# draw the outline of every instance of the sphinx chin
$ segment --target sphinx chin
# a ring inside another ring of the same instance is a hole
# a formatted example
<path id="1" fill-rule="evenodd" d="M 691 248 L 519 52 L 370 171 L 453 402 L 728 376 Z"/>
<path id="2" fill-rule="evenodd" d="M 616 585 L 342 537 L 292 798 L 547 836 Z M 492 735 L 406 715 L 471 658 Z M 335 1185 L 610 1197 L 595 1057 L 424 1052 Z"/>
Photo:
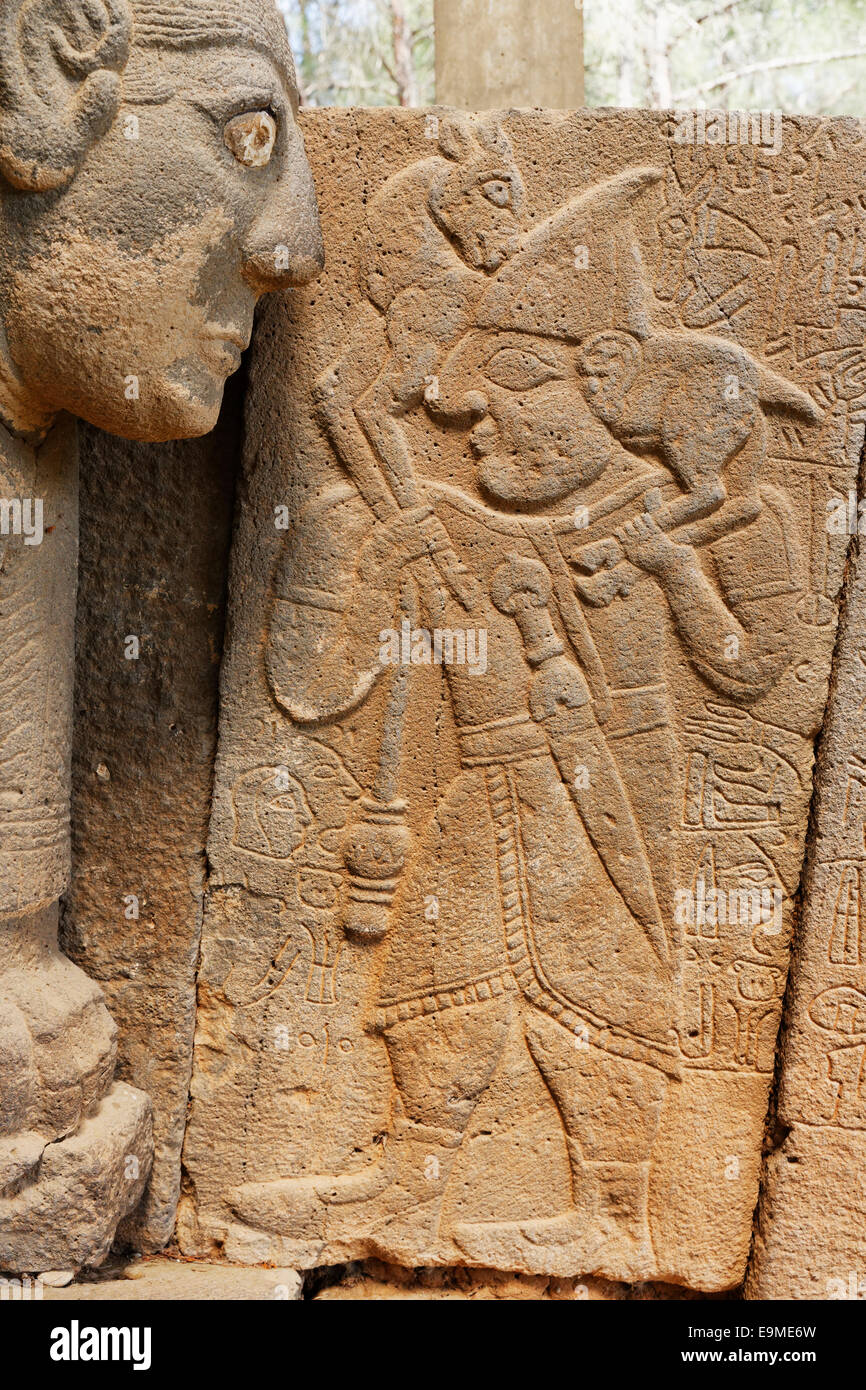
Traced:
<path id="1" fill-rule="evenodd" d="M 140 421 L 141 433 L 128 434 L 128 437 L 154 443 L 201 437 L 208 434 L 215 428 L 219 418 L 226 382 L 215 383 L 207 392 L 189 392 L 180 387 L 166 394 L 156 408 L 145 415 Z"/>
<path id="2" fill-rule="evenodd" d="M 185 367 L 157 381 L 127 377 L 123 396 L 71 402 L 67 407 L 74 414 L 109 433 L 138 442 L 159 443 L 204 436 L 215 428 L 220 414 L 227 379 Z"/>

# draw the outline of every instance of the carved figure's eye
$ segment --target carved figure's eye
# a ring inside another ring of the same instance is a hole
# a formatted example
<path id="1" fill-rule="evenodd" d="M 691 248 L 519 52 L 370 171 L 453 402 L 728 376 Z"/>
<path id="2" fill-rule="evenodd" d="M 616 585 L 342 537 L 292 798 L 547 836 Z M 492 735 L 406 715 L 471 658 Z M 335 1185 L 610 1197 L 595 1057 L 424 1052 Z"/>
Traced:
<path id="1" fill-rule="evenodd" d="M 555 379 L 562 379 L 563 373 L 556 363 L 544 360 L 533 352 L 514 348 L 506 348 L 497 352 L 484 369 L 485 376 L 493 383 L 511 391 L 523 391 L 532 389 Z"/>
<path id="2" fill-rule="evenodd" d="M 510 206 L 512 201 L 511 185 L 505 180 L 494 179 L 487 182 L 483 185 L 483 194 L 486 199 L 499 208 L 505 208 Z"/>
<path id="3" fill-rule="evenodd" d="M 277 124 L 270 112 L 262 110 L 239 115 L 228 121 L 224 129 L 225 144 L 240 164 L 247 168 L 264 168 L 270 163 L 275 147 L 278 130 Z"/>

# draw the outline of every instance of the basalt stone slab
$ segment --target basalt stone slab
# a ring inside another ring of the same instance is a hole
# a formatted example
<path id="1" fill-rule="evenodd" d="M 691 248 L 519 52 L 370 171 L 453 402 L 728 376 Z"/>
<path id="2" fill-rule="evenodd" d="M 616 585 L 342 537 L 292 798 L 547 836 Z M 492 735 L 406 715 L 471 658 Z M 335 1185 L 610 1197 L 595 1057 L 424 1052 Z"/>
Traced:
<path id="1" fill-rule="evenodd" d="M 160 1250 L 171 1236 L 181 1181 L 180 1156 L 188 1098 L 195 1010 L 195 982 L 206 871 L 205 849 L 216 746 L 219 671 L 242 403 L 240 383 L 232 383 L 218 428 L 204 439 L 157 446 L 122 442 L 90 429 L 82 431 L 82 540 L 77 627 L 76 707 L 73 744 L 73 872 L 62 935 L 67 952 L 103 988 L 118 1030 L 119 1075 L 148 1093 L 154 1108 L 155 1159 L 144 1203 L 123 1234 L 139 1248 Z"/>
<path id="2" fill-rule="evenodd" d="M 305 1268 L 371 1256 L 408 1267 L 467 1266 L 542 1276 L 676 1283 L 711 1292 L 736 1287 L 744 1275 L 812 784 L 813 750 L 825 707 L 848 534 L 827 528 L 828 509 L 854 486 L 863 433 L 865 298 L 860 266 L 860 192 L 866 152 L 856 121 L 804 120 L 717 138 L 657 112 L 512 113 L 474 118 L 441 111 L 312 114 L 304 125 L 323 210 L 329 268 L 316 289 L 265 309 L 252 361 L 244 480 L 231 583 L 184 1192 L 179 1231 L 184 1250 Z"/>
<path id="3" fill-rule="evenodd" d="M 859 1299 L 866 1297 L 866 916 L 866 746 L 863 711 L 866 706 L 866 568 L 860 539 L 850 574 L 826 728 L 816 776 L 815 816 L 804 885 L 804 910 L 791 979 L 790 1002 L 781 1043 L 778 1119 L 788 1135 L 768 1159 L 747 1290 L 750 1298 Z M 857 526 L 856 498 L 852 495 L 852 523 Z"/>

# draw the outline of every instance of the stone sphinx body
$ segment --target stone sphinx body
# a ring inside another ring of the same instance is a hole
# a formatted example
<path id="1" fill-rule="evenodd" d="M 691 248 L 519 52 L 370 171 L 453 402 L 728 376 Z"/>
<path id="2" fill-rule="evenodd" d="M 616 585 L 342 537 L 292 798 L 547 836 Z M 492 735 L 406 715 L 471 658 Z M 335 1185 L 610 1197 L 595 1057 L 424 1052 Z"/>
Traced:
<path id="1" fill-rule="evenodd" d="M 77 540 L 76 416 L 128 438 L 157 441 L 205 434 L 217 421 L 224 385 L 250 341 L 256 301 L 263 293 L 310 280 L 322 265 L 314 190 L 295 121 L 298 97 L 284 28 L 270 3 L 133 0 L 3 0 L 0 12 L 0 473 L 5 500 L 43 505 L 45 537 L 38 546 L 12 524 L 0 539 L 0 1233 L 0 1268 L 31 1272 L 77 1266 L 105 1255 L 121 1217 L 134 1207 L 147 1178 L 151 1155 L 149 1103 L 143 1094 L 114 1080 L 115 1031 L 97 985 L 61 955 L 57 945 L 58 903 L 68 884 L 70 762 Z"/>

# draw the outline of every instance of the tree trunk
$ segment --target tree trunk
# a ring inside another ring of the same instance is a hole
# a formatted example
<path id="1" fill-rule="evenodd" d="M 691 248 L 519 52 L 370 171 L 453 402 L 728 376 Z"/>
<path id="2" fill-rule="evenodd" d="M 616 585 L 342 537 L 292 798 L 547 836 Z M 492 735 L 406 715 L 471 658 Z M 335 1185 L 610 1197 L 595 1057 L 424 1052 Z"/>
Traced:
<path id="1" fill-rule="evenodd" d="M 390 0 L 394 58 L 394 76 L 396 81 L 398 102 L 401 107 L 412 107 L 418 104 L 416 77 L 414 67 L 412 45 L 406 11 L 405 0 Z"/>

